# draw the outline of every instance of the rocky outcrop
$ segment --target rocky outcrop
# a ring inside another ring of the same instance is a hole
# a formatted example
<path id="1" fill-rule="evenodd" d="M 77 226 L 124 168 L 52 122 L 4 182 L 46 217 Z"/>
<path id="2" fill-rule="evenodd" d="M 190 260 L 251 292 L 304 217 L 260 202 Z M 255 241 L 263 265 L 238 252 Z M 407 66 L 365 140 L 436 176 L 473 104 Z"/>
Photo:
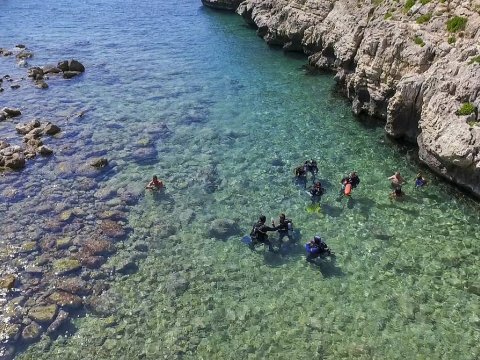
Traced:
<path id="1" fill-rule="evenodd" d="M 336 79 L 344 93 L 352 102 L 352 111 L 357 114 L 366 114 L 386 120 L 385 130 L 390 136 L 418 143 L 421 160 L 437 173 L 480 196 L 480 119 L 478 113 L 480 102 L 480 4 L 477 0 L 471 1 L 452 0 L 445 2 L 436 1 L 411 3 L 393 1 L 372 1 L 328 0 L 320 2 L 313 0 L 245 0 L 236 10 L 248 23 L 257 27 L 257 34 L 270 44 L 281 46 L 287 51 L 300 51 L 308 54 L 310 65 L 322 69 L 334 71 Z"/>
<path id="2" fill-rule="evenodd" d="M 242 1 L 243 0 L 202 0 L 203 5 L 209 7 L 216 9 L 223 10 L 231 11 L 235 11 L 238 7 Z"/>

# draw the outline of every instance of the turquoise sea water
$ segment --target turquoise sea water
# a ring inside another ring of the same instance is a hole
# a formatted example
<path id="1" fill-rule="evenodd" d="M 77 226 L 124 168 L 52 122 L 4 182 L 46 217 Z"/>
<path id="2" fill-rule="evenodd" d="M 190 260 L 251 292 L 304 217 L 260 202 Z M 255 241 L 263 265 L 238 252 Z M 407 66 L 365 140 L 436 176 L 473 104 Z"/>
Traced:
<path id="1" fill-rule="evenodd" d="M 0 176 L 2 247 L 13 246 L 28 240 L 41 242 L 50 231 L 43 223 L 69 209 L 80 208 L 92 216 L 64 227 L 61 235 L 75 236 L 95 224 L 95 213 L 116 205 L 119 197 L 126 190 L 140 194 L 139 202 L 129 211 L 128 225 L 132 230 L 126 242 L 146 241 L 150 248 L 137 273 L 117 279 L 108 291 L 116 312 L 107 318 L 90 314 L 76 318 L 66 333 L 52 340 L 46 337 L 17 355 L 18 359 L 478 359 L 480 355 L 479 205 L 427 172 L 431 185 L 416 192 L 412 182 L 419 169 L 410 151 L 387 140 L 379 123 L 359 121 L 351 115 L 350 105 L 335 93 L 332 75 L 309 75 L 302 68 L 307 59 L 269 48 L 238 16 L 204 9 L 199 1 L 84 1 L 80 2 L 24 0 L 0 2 L 0 48 L 24 43 L 36 54 L 28 63 L 38 66 L 74 57 L 87 66 L 86 74 L 72 80 L 50 79 L 48 91 L 34 88 L 29 80 L 20 81 L 21 88 L 0 93 L 0 105 L 23 108 L 22 119 L 0 123 L 0 137 L 19 142 L 12 125 L 36 117 L 50 120 L 62 126 L 62 135 L 47 142 L 56 152 L 54 158 L 33 160 L 22 173 Z M 298 242 L 283 245 L 281 252 L 270 254 L 260 247 L 253 253 L 240 240 L 261 213 L 276 219 L 281 211 L 294 220 Z M 309 158 L 317 159 L 322 183 L 328 189 L 319 206 L 312 206 L 309 197 L 291 181 L 294 167 Z M 313 265 L 305 262 L 303 245 L 316 233 L 321 234 L 338 256 Z M 362 182 L 350 201 L 336 199 L 340 177 L 352 170 L 358 170 Z M 210 236 L 209 230 L 215 218 L 237 221 L 240 230 L 223 241 Z M 405 201 L 390 201 L 388 177 L 397 169 L 408 181 Z M 155 196 L 141 190 L 152 174 L 158 174 L 168 186 L 165 195 Z M 109 170 L 94 176 L 82 167 L 90 158 L 100 156 L 111 159 Z M 0 58 L 0 75 L 9 74 L 17 80 L 27 73 L 10 58 Z M 121 251 L 105 265 L 114 266 L 121 256 Z M 92 178 L 97 186 L 88 192 Z"/>

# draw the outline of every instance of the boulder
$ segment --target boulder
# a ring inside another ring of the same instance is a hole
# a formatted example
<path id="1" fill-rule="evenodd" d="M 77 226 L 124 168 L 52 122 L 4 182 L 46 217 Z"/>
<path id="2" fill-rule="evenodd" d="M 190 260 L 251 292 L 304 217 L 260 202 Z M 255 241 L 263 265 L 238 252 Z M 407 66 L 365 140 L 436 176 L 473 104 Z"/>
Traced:
<path id="1" fill-rule="evenodd" d="M 80 255 L 80 259 L 82 266 L 84 266 L 89 269 L 97 269 L 106 262 L 107 259 L 103 256 L 94 256 L 87 253 L 81 253 Z"/>
<path id="2" fill-rule="evenodd" d="M 105 158 L 99 158 L 97 159 L 92 159 L 94 160 L 90 161 L 90 165 L 96 168 L 102 168 L 107 166 L 108 164 L 108 160 Z"/>
<path id="3" fill-rule="evenodd" d="M 96 256 L 100 255 L 101 256 L 108 255 L 112 254 L 116 252 L 116 248 L 114 244 L 110 241 L 106 239 L 98 238 L 93 239 L 89 239 L 83 244 L 85 251 L 92 255 Z"/>
<path id="4" fill-rule="evenodd" d="M 100 225 L 100 230 L 102 234 L 109 238 L 119 239 L 124 237 L 126 234 L 126 232 L 122 225 L 114 221 L 110 220 L 103 220 Z"/>
<path id="5" fill-rule="evenodd" d="M 28 70 L 27 76 L 33 78 L 33 80 L 39 80 L 43 79 L 44 73 L 43 69 L 42 69 L 38 67 L 33 67 Z"/>
<path id="6" fill-rule="evenodd" d="M 21 115 L 21 111 L 19 109 L 13 108 L 4 107 L 3 109 L 2 107 L 2 112 L 6 114 L 7 117 L 15 117 Z"/>
<path id="7" fill-rule="evenodd" d="M 1 338 L 3 344 L 3 342 L 13 342 L 17 340 L 19 338 L 21 329 L 21 325 L 17 324 L 10 324 L 2 321 L 0 324 L 0 340 Z"/>
<path id="8" fill-rule="evenodd" d="M 63 308 L 72 309 L 76 309 L 80 308 L 83 304 L 82 299 L 78 296 L 61 290 L 57 290 L 48 296 L 48 301 L 53 303 Z"/>
<path id="9" fill-rule="evenodd" d="M 44 305 L 36 306 L 30 309 L 28 313 L 28 317 L 34 321 L 41 324 L 46 325 L 50 324 L 55 318 L 57 314 L 58 308 L 54 303 L 50 305 Z"/>
<path id="10" fill-rule="evenodd" d="M 54 261 L 53 266 L 53 270 L 56 275 L 64 275 L 72 273 L 80 269 L 81 267 L 79 260 L 75 259 L 68 258 L 66 259 L 61 259 Z"/>
<path id="11" fill-rule="evenodd" d="M 32 58 L 33 56 L 33 52 L 26 50 L 21 50 L 16 56 L 17 59 L 25 59 Z"/>
<path id="12" fill-rule="evenodd" d="M 53 154 L 53 150 L 48 147 L 44 145 L 43 145 L 39 147 L 37 151 L 40 155 L 45 156 L 49 156 Z"/>
<path id="13" fill-rule="evenodd" d="M 209 231 L 209 236 L 219 239 L 225 240 L 227 238 L 231 236 L 239 234 L 239 229 L 237 224 L 235 221 L 228 219 L 216 219 L 210 224 Z"/>
<path id="14" fill-rule="evenodd" d="M 61 131 L 60 127 L 50 122 L 47 122 L 43 127 L 43 133 L 47 135 L 54 135 L 60 132 Z"/>
<path id="15" fill-rule="evenodd" d="M 91 286 L 85 281 L 77 277 L 69 277 L 71 278 L 60 279 L 54 284 L 57 289 L 63 290 L 67 292 L 81 296 L 87 295 L 91 293 Z"/>
<path id="16" fill-rule="evenodd" d="M 69 79 L 74 77 L 80 74 L 81 74 L 81 72 L 75 71 L 65 71 L 63 72 L 63 76 L 65 79 Z"/>
<path id="17" fill-rule="evenodd" d="M 39 338 L 43 331 L 42 327 L 38 324 L 36 322 L 32 322 L 23 329 L 22 334 L 22 340 L 26 342 L 26 343 L 30 343 L 34 341 Z"/>
<path id="18" fill-rule="evenodd" d="M 42 70 L 44 74 L 57 74 L 61 72 L 63 71 L 56 66 L 54 65 L 45 65 Z"/>
<path id="19" fill-rule="evenodd" d="M 68 319 L 69 313 L 63 310 L 60 310 L 57 316 L 47 329 L 47 334 L 50 334 L 56 332 Z"/>
<path id="20" fill-rule="evenodd" d="M 69 248 L 72 244 L 72 239 L 69 237 L 64 237 L 57 239 L 55 243 L 55 246 L 57 250 L 65 249 Z"/>
<path id="21" fill-rule="evenodd" d="M 37 80 L 35 84 L 35 88 L 36 87 L 40 89 L 46 89 L 48 88 L 48 84 L 43 80 Z"/>
<path id="22" fill-rule="evenodd" d="M 22 254 L 25 254 L 34 252 L 38 250 L 38 246 L 36 242 L 34 241 L 23 242 L 18 251 L 18 252 Z"/>
<path id="23" fill-rule="evenodd" d="M 15 287 L 16 277 L 16 276 L 12 274 L 7 274 L 9 275 L 5 275 L 0 278 L 0 289 L 10 290 L 14 288 Z"/>
<path id="24" fill-rule="evenodd" d="M 15 153 L 10 156 L 5 158 L 5 161 L 4 166 L 11 169 L 16 170 L 22 169 L 25 165 L 25 158 L 23 154 L 19 153 Z"/>
<path id="25" fill-rule="evenodd" d="M 104 210 L 106 211 L 99 212 L 96 216 L 100 219 L 107 219 L 115 221 L 126 221 L 128 217 L 128 214 L 122 211 L 116 210 Z"/>
<path id="26" fill-rule="evenodd" d="M 68 67 L 69 71 L 78 72 L 84 72 L 85 70 L 85 66 L 78 61 L 73 59 L 68 61 Z"/>
<path id="27" fill-rule="evenodd" d="M 135 273 L 138 269 L 138 265 L 136 263 L 134 259 L 129 258 L 129 259 L 120 260 L 118 264 L 114 267 L 116 272 L 124 275 L 131 274 Z"/>

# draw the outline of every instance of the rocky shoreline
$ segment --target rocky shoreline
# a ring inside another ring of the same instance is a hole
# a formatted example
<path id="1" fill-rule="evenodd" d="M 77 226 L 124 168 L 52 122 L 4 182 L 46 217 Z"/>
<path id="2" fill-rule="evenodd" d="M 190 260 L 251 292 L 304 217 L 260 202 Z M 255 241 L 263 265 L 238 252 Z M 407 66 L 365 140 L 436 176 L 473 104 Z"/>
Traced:
<path id="1" fill-rule="evenodd" d="M 475 196 L 480 196 L 480 1 L 444 1 L 430 0 L 398 2 L 391 0 L 366 2 L 342 0 L 321 2 L 306 0 L 246 0 L 236 7 L 237 1 L 230 1 L 230 6 L 257 30 L 257 34 L 271 45 L 282 46 L 285 51 L 298 51 L 308 55 L 310 64 L 316 68 L 336 72 L 335 78 L 346 96 L 351 100 L 353 113 L 377 117 L 386 120 L 385 131 L 392 137 L 418 144 L 420 161 L 429 166 L 434 172 L 458 185 Z M 225 0 L 220 7 L 217 1 L 202 0 L 204 5 L 226 9 Z"/>
<path id="2" fill-rule="evenodd" d="M 130 239 L 128 223 L 129 210 L 141 196 L 142 190 L 108 186 L 102 181 L 115 165 L 115 161 L 110 162 L 105 158 L 84 154 L 82 163 L 73 165 L 75 161 L 72 157 L 68 164 L 60 160 L 70 154 L 65 146 L 58 149 L 59 155 L 43 143 L 46 138 L 61 140 L 64 133 L 68 133 L 68 118 L 61 123 L 62 127 L 42 119 L 32 118 L 30 108 L 3 107 L 0 111 L 0 120 L 4 126 L 4 139 L 0 140 L 0 176 L 19 180 L 10 181 L 0 192 L 1 207 L 9 210 L 2 219 L 2 237 L 0 243 L 0 302 L 2 309 L 0 316 L 0 359 L 4 360 L 13 358 L 17 350 L 42 339 L 47 342 L 65 331 L 71 318 L 89 312 L 104 316 L 112 315 L 115 304 L 108 292 L 111 282 L 137 270 L 139 261 L 147 256 L 149 248 L 147 243 Z M 35 88 L 48 89 L 45 82 L 52 75 L 63 75 L 64 80 L 82 74 L 86 68 L 77 60 L 64 60 L 54 66 L 30 67 L 27 76 L 33 80 Z M 47 182 L 36 174 L 25 174 L 31 166 L 26 166 L 38 155 L 49 158 L 44 162 L 54 162 L 58 172 Z M 15 57 L 20 68 L 27 67 L 26 59 L 31 59 L 34 54 L 23 45 L 18 45 L 12 50 L 0 49 L 0 57 Z M 14 79 L 9 75 L 3 75 L 1 79 L 13 84 L 7 91 L 21 92 L 26 78 Z M 70 182 L 71 186 L 60 189 L 57 180 L 64 184 Z M 83 117 L 86 111 L 82 111 L 74 117 Z M 30 179 L 20 180 L 24 176 Z"/>

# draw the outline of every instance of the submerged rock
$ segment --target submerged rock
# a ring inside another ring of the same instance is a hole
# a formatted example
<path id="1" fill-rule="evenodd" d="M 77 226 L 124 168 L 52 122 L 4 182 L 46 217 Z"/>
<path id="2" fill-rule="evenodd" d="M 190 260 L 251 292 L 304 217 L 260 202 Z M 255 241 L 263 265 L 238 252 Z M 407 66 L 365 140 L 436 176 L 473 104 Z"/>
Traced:
<path id="1" fill-rule="evenodd" d="M 99 255 L 103 256 L 104 255 L 108 255 L 112 254 L 116 252 L 116 248 L 114 244 L 110 241 L 106 239 L 98 238 L 94 238 L 96 239 L 90 239 L 86 241 L 85 241 L 84 245 L 83 245 L 86 251 L 91 255 L 97 256 Z"/>
<path id="2" fill-rule="evenodd" d="M 100 230 L 102 234 L 110 238 L 118 239 L 122 238 L 126 236 L 126 232 L 122 225 L 114 221 L 110 220 L 103 220 L 100 225 Z"/>
<path id="3" fill-rule="evenodd" d="M 38 306 L 31 308 L 28 313 L 28 317 L 37 322 L 41 324 L 47 325 L 51 323 L 54 319 L 57 314 L 58 309 L 57 305 L 53 304 L 52 305 Z"/>
<path id="4" fill-rule="evenodd" d="M 92 289 L 90 284 L 83 280 L 77 277 L 71 277 L 73 278 L 60 279 L 55 283 L 55 287 L 64 291 L 81 296 L 87 295 L 91 293 Z"/>
<path id="5" fill-rule="evenodd" d="M 118 306 L 121 302 L 121 299 L 114 293 L 110 289 L 98 295 L 91 296 L 86 303 L 87 309 L 93 313 L 97 315 L 103 316 L 107 316 L 111 315 L 116 311 Z"/>
<path id="6" fill-rule="evenodd" d="M 32 342 L 39 338 L 43 331 L 42 327 L 38 324 L 36 322 L 32 322 L 32 323 L 28 325 L 23 329 L 22 334 L 22 340 L 28 343 Z"/>
<path id="7" fill-rule="evenodd" d="M 96 168 L 102 168 L 107 166 L 108 164 L 108 160 L 105 158 L 97 158 L 99 159 L 95 159 L 90 162 L 90 165 Z"/>
<path id="8" fill-rule="evenodd" d="M 80 269 L 81 267 L 79 260 L 75 259 L 60 259 L 53 262 L 53 270 L 56 275 L 65 275 L 76 271 Z"/>
<path id="9" fill-rule="evenodd" d="M 63 291 L 54 291 L 49 297 L 48 295 L 48 300 L 53 303 L 63 308 L 73 309 L 77 309 L 81 307 L 83 304 L 82 300 L 79 296 Z"/>
<path id="10" fill-rule="evenodd" d="M 1 111 L 5 114 L 6 114 L 6 117 L 14 117 L 19 116 L 21 115 L 21 111 L 19 109 L 13 108 L 4 107 Z"/>
<path id="11" fill-rule="evenodd" d="M 228 219 L 216 219 L 210 224 L 209 229 L 209 236 L 224 240 L 229 237 L 235 235 L 239 234 L 239 229 L 238 225 L 235 221 Z"/>
<path id="12" fill-rule="evenodd" d="M 0 325 L 0 339 L 4 342 L 12 342 L 16 341 L 19 337 L 20 336 L 21 326 L 18 324 L 12 324 L 1 322 Z"/>
<path id="13" fill-rule="evenodd" d="M 15 275 L 11 274 L 7 275 L 6 275 L 0 278 L 0 289 L 4 289 L 9 290 L 13 289 L 15 287 L 16 277 Z"/>
<path id="14" fill-rule="evenodd" d="M 50 325 L 47 329 L 47 333 L 50 334 L 55 332 L 68 320 L 69 314 L 69 313 L 63 310 L 60 310 L 56 318 Z"/>

